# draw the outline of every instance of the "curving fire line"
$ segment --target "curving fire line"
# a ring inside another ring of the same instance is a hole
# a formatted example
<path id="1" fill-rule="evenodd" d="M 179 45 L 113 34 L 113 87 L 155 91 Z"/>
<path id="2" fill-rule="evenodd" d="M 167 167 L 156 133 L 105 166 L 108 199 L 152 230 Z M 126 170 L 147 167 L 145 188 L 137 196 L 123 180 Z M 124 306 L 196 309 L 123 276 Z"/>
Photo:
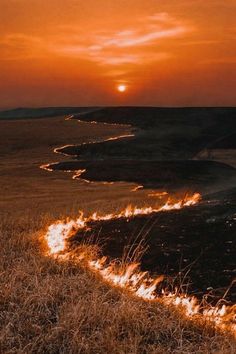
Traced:
<path id="1" fill-rule="evenodd" d="M 176 202 L 169 198 L 166 203 L 162 206 L 158 208 L 148 207 L 138 208 L 131 205 L 128 206 L 118 214 L 107 214 L 102 216 L 95 213 L 86 218 L 82 212 L 76 220 L 70 220 L 66 222 L 59 221 L 49 226 L 48 231 L 45 237 L 49 248 L 50 254 L 56 254 L 59 252 L 63 251 L 67 248 L 66 241 L 74 234 L 74 230 L 79 231 L 77 230 L 86 229 L 89 222 L 94 221 L 104 221 L 114 219 L 124 218 L 128 218 L 133 217 L 139 215 L 147 215 L 153 213 L 157 213 L 163 211 L 177 210 L 187 206 L 191 206 L 199 202 L 201 198 L 200 194 L 196 193 L 190 197 L 188 196 Z"/>
<path id="2" fill-rule="evenodd" d="M 106 282 L 113 286 L 125 289 L 131 294 L 146 301 L 157 301 L 168 306 L 170 305 L 178 307 L 184 315 L 190 318 L 196 318 L 208 320 L 219 328 L 236 333 L 236 325 L 235 320 L 236 306 L 228 306 L 224 305 L 213 307 L 209 305 L 201 305 L 195 297 L 184 294 L 178 294 L 178 292 L 172 292 L 168 291 L 162 287 L 163 276 L 161 275 L 153 279 L 148 272 L 141 271 L 138 263 L 123 264 L 117 261 L 110 262 L 107 257 L 98 258 L 83 251 L 79 253 L 78 250 L 71 250 L 68 241 L 80 230 L 85 230 L 89 229 L 89 223 L 93 221 L 102 221 L 123 218 L 130 218 L 139 215 L 146 215 L 163 211 L 176 210 L 197 204 L 201 198 L 200 194 L 196 193 L 191 196 L 187 196 L 183 199 L 176 202 L 169 198 L 165 204 L 157 209 L 150 207 L 140 208 L 129 206 L 117 214 L 109 214 L 101 216 L 95 213 L 88 217 L 85 217 L 82 212 L 76 220 L 59 221 L 49 226 L 47 231 L 44 237 L 47 243 L 48 249 L 48 255 L 60 260 L 67 260 L 71 258 L 77 262 L 83 262 L 89 269 L 97 274 Z"/>
<path id="3" fill-rule="evenodd" d="M 71 157 L 76 157 L 79 155 L 77 154 L 68 154 L 65 152 L 64 151 L 66 148 L 77 147 L 79 148 L 80 146 L 98 144 L 105 143 L 111 141 L 126 139 L 128 138 L 135 137 L 135 134 L 123 134 L 123 135 L 112 137 L 105 139 L 101 141 L 94 141 L 86 142 L 79 144 L 76 145 L 72 144 L 68 144 L 61 147 L 54 148 L 54 153 L 60 154 Z"/>

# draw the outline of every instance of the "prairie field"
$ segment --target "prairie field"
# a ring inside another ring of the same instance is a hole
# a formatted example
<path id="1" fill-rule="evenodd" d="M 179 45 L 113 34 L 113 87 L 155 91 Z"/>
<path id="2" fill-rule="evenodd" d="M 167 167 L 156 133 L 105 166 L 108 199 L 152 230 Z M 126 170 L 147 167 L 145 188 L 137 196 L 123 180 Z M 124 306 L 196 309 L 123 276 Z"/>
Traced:
<path id="1" fill-rule="evenodd" d="M 43 236 L 49 224 L 58 219 L 77 216 L 80 209 L 89 215 L 98 210 L 103 213 L 117 210 L 130 203 L 141 204 L 150 202 L 147 198 L 147 191 L 131 192 L 135 185 L 134 183 L 121 182 L 110 185 L 95 182 L 89 183 L 71 178 L 72 174 L 59 171 L 51 173 L 38 167 L 43 164 L 65 161 L 66 157 L 52 152 L 55 148 L 69 144 L 77 144 L 100 141 L 113 137 L 130 134 L 131 127 L 100 123 L 96 124 L 78 122 L 74 120 L 65 121 L 63 116 L 37 119 L 7 120 L 0 121 L 0 179 L 1 185 L 0 208 L 0 239 L 1 245 L 0 272 L 1 276 L 0 297 L 0 353 L 84 353 L 88 354 L 111 353 L 123 354 L 206 353 L 235 353 L 236 347 L 235 340 L 230 333 L 217 330 L 214 326 L 201 318 L 189 319 L 178 309 L 173 307 L 141 300 L 130 295 L 127 291 L 112 287 L 82 264 L 78 265 L 71 260 L 61 262 L 47 256 Z"/>
<path id="2" fill-rule="evenodd" d="M 236 54 L 236 0 L 164 0 L 99 0 L 0 0 L 0 299 L 0 354 L 236 354 Z"/>

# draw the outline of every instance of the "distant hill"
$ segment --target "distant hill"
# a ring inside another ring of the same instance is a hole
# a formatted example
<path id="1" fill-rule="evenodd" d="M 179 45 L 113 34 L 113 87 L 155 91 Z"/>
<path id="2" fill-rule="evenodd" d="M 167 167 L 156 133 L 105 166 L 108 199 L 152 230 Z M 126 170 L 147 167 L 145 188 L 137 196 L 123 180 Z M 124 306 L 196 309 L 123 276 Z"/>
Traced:
<path id="1" fill-rule="evenodd" d="M 109 107 L 93 110 L 82 116 L 79 114 L 73 118 L 85 121 L 93 121 L 111 123 L 129 124 L 144 129 L 156 127 L 160 127 L 160 123 L 170 124 L 170 126 L 178 126 L 182 124 L 185 127 L 191 125 L 201 126 L 214 123 L 212 122 L 217 122 L 217 124 L 221 121 L 223 125 L 229 122 L 236 122 L 236 108 L 232 107 L 172 107 L 165 107 L 120 106 L 116 107 Z M 233 125 L 236 129 L 236 124 Z"/>
<path id="2" fill-rule="evenodd" d="M 4 120 L 7 119 L 25 119 L 36 118 L 51 117 L 67 115 L 90 111 L 94 109 L 94 107 L 46 107 L 42 108 L 19 108 L 8 110 L 0 111 L 0 119 Z"/>

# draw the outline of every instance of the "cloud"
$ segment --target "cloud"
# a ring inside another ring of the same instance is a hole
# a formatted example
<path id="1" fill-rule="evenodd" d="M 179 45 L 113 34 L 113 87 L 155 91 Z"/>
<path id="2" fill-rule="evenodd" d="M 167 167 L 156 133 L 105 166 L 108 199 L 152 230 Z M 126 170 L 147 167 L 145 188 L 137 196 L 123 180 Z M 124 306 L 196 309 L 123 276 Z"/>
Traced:
<path id="1" fill-rule="evenodd" d="M 182 42 L 181 45 L 186 46 L 207 45 L 217 45 L 223 41 L 211 39 L 200 39 L 198 40 L 191 40 Z"/>
<path id="2" fill-rule="evenodd" d="M 135 65 L 142 65 L 167 59 L 172 56 L 171 51 L 161 49 L 160 44 L 167 40 L 181 37 L 182 35 L 191 30 L 190 26 L 174 18 L 165 12 L 161 12 L 140 19 L 135 27 L 114 31 L 104 30 L 91 33 L 85 32 L 83 28 L 75 25 L 69 26 L 59 26 L 56 33 L 42 37 L 39 37 L 18 33 L 7 34 L 0 42 L 1 56 L 1 60 L 21 60 L 39 58 L 46 56 L 61 56 L 89 61 L 105 67 L 110 67 L 107 71 L 111 72 L 113 68 L 117 70 L 123 70 Z"/>
<path id="3" fill-rule="evenodd" d="M 13 34 L 8 34 L 3 37 L 0 41 L 1 60 L 14 60 L 27 59 L 31 58 L 38 57 L 40 53 L 43 46 L 42 38 L 26 35 L 22 33 L 11 33 Z"/>
<path id="4" fill-rule="evenodd" d="M 170 22 L 173 22 L 171 23 L 176 22 L 174 18 L 170 16 L 167 12 L 159 12 L 161 13 L 156 13 L 153 15 L 147 17 L 149 20 L 154 21 L 164 22 L 164 23 L 172 21 Z"/>
<path id="5" fill-rule="evenodd" d="M 120 33 L 116 34 L 115 34 L 111 37 L 113 38 L 101 39 L 101 43 L 103 40 L 103 47 L 111 46 L 123 48 L 126 47 L 130 47 L 150 44 L 151 43 L 158 39 L 160 39 L 168 37 L 174 37 L 180 34 L 185 33 L 185 28 L 180 26 L 175 28 L 163 30 L 159 30 L 159 29 L 152 31 L 153 30 L 146 31 L 146 33 L 141 34 L 143 33 L 134 32 L 131 36 L 131 34 L 122 35 L 121 37 Z"/>
<path id="6" fill-rule="evenodd" d="M 206 59 L 201 61 L 201 64 L 236 64 L 236 58 L 235 56 L 231 57 L 230 56 L 228 57 L 224 57 L 214 58 Z"/>
<path id="7" fill-rule="evenodd" d="M 131 65 L 138 64 L 147 64 L 156 61 L 164 60 L 170 58 L 171 54 L 163 52 L 159 52 L 151 55 L 149 53 L 147 54 L 138 54 L 134 55 L 128 54 L 112 55 L 112 53 L 109 55 L 97 55 L 94 57 L 94 61 L 96 61 L 101 64 L 108 65 L 118 66 L 124 64 L 133 64 Z"/>
<path id="8" fill-rule="evenodd" d="M 144 18 L 137 22 L 137 27 L 133 28 L 127 28 L 120 31 L 96 33 L 89 35 L 82 41 L 77 37 L 67 39 L 71 43 L 64 43 L 60 45 L 54 45 L 52 49 L 61 55 L 68 56 L 72 56 L 88 60 L 102 65 L 119 66 L 130 64 L 134 65 L 167 59 L 171 56 L 171 53 L 167 53 L 160 50 L 157 46 L 161 40 L 177 38 L 191 30 L 190 26 L 172 17 L 167 13 L 161 12 Z M 148 54 L 145 54 L 147 48 L 148 46 Z"/>
<path id="9" fill-rule="evenodd" d="M 100 46 L 105 47 L 115 47 L 122 48 L 140 46 L 144 46 L 149 45 L 158 40 L 170 37 L 176 37 L 186 32 L 187 31 L 187 27 L 166 13 L 159 13 L 152 16 L 146 17 L 144 21 L 140 21 L 139 28 L 137 29 L 119 31 L 105 36 L 97 36 L 96 39 Z M 140 23 L 143 22 L 143 24 Z"/>

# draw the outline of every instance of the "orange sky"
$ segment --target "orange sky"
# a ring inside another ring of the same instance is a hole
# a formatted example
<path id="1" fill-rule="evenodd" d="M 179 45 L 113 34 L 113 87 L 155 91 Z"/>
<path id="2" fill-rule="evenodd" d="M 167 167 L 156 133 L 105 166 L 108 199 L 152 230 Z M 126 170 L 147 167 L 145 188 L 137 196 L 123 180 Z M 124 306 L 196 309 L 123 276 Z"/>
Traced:
<path id="1" fill-rule="evenodd" d="M 77 0 L 0 0 L 0 107 L 66 105 L 159 105 L 163 106 L 236 105 L 236 26 L 235 22 L 236 8 L 236 0 Z M 120 93 L 116 90 L 117 84 L 126 84 L 128 88 L 125 93 Z"/>

